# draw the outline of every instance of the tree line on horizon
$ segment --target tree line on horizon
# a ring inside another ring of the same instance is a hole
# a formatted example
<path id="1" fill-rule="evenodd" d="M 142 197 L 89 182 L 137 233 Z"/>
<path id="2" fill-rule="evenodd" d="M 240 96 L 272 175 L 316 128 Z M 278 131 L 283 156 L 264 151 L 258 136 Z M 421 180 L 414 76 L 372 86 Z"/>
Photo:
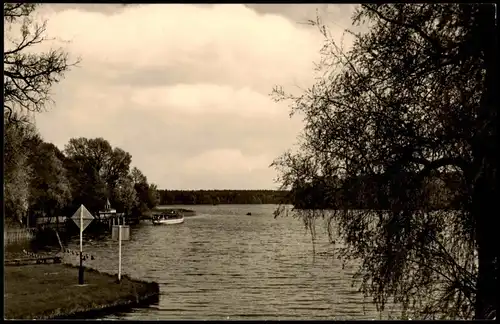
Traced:
<path id="1" fill-rule="evenodd" d="M 315 209 L 390 209 L 389 201 L 377 196 L 381 189 L 386 185 L 383 178 L 377 177 L 359 176 L 342 180 L 338 178 L 331 180 L 319 177 L 311 181 L 295 182 L 290 190 L 211 189 L 207 190 L 158 190 L 159 200 L 159 205 L 207 205 L 230 204 L 283 204 L 292 205 L 296 209 L 302 210 Z M 452 194 L 459 185 L 460 179 L 456 174 L 450 173 L 436 174 L 424 185 L 426 194 L 421 201 L 419 208 L 436 209 L 453 209 L 455 205 L 452 200 L 457 198 Z M 406 178 L 411 177 L 407 174 Z"/>
<path id="2" fill-rule="evenodd" d="M 215 189 L 211 190 L 159 190 L 159 205 L 207 205 L 230 204 L 279 204 L 287 201 L 288 191 L 270 190 L 222 190 Z"/>

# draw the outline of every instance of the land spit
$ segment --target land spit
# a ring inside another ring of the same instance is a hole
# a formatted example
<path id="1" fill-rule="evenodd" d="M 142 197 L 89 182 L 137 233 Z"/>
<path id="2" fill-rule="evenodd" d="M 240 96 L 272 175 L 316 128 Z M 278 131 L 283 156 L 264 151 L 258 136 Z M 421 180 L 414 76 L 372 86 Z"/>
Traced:
<path id="1" fill-rule="evenodd" d="M 100 314 L 157 302 L 159 297 L 159 287 L 157 283 L 131 279 L 127 276 L 123 276 L 119 284 L 116 276 L 91 269 L 85 267 L 85 285 L 78 285 L 78 267 L 66 264 L 39 264 L 35 265 L 14 266 L 4 267 L 5 277 L 5 286 L 4 299 L 5 311 L 4 319 L 80 319 L 96 317 Z"/>

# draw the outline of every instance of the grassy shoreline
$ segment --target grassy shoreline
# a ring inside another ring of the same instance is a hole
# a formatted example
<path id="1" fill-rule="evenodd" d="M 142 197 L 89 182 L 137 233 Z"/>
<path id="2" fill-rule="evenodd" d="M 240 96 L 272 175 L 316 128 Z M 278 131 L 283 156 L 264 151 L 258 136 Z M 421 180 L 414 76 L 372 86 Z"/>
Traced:
<path id="1" fill-rule="evenodd" d="M 78 319 L 96 317 L 101 314 L 154 302 L 158 300 L 159 292 L 159 287 L 157 283 L 134 280 L 124 275 L 120 283 L 116 283 L 116 276 L 85 268 L 85 285 L 78 287 L 78 271 L 75 266 L 64 264 L 40 264 L 38 265 L 12 266 L 4 267 L 5 281 L 4 303 L 5 307 L 4 319 Z"/>

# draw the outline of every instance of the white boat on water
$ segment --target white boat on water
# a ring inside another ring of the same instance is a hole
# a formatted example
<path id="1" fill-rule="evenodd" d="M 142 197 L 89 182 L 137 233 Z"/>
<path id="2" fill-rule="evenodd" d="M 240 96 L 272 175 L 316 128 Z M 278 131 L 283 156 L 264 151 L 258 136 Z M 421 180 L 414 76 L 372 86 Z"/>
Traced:
<path id="1" fill-rule="evenodd" d="M 170 212 L 165 212 L 157 214 L 153 214 L 152 219 L 153 224 L 156 225 L 168 225 L 179 224 L 184 222 L 184 216 L 181 214 L 174 211 L 168 211 Z"/>

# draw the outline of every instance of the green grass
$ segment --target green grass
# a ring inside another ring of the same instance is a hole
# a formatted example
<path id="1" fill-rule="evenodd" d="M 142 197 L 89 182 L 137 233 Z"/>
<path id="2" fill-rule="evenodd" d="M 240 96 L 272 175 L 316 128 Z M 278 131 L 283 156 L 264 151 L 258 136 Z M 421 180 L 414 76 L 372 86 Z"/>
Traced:
<path id="1" fill-rule="evenodd" d="M 78 286 L 78 269 L 67 265 L 57 264 L 47 265 L 13 266 L 4 267 L 5 279 L 5 313 L 4 317 L 8 319 L 32 319 L 69 318 L 80 313 L 135 303 L 146 296 L 159 293 L 157 284 L 134 281 L 125 276 L 120 283 L 115 282 L 117 277 L 91 270 L 85 270 L 85 286 Z"/>

